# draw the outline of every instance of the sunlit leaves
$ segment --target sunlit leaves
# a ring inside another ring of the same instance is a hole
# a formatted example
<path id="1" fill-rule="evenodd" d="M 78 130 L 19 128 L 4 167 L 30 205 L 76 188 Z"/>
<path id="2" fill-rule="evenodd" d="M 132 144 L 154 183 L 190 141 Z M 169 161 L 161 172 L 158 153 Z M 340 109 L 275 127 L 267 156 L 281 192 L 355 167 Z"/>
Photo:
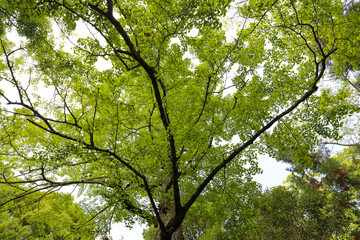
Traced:
<path id="1" fill-rule="evenodd" d="M 181 223 L 186 212 L 201 225 L 206 221 L 196 216 L 197 209 L 202 209 L 210 215 L 236 208 L 233 215 L 220 218 L 201 236 L 220 235 L 232 223 L 240 230 L 255 227 L 245 221 L 255 212 L 246 208 L 253 203 L 246 196 L 257 189 L 250 176 L 260 172 L 255 161 L 258 152 L 267 152 L 281 160 L 293 163 L 300 170 L 311 165 L 313 149 L 322 138 L 339 139 L 343 118 L 356 111 L 348 99 L 352 97 L 352 92 L 342 85 L 331 90 L 325 83 L 315 94 L 322 81 L 328 61 L 338 46 L 356 52 L 341 40 L 345 33 L 339 31 L 338 24 L 346 23 L 340 1 L 249 1 L 238 4 L 231 1 L 186 0 L 176 1 L 50 1 L 39 2 L 30 0 L 23 3 L 2 1 L 9 25 L 3 25 L 10 31 L 16 32 L 25 38 L 18 54 L 8 57 L 15 46 L 5 39 L 1 75 L 19 94 L 15 100 L 6 97 L 7 93 L 2 91 L 3 102 L 12 107 L 3 110 L 1 136 L 3 148 L 3 164 L 22 172 L 28 181 L 38 181 L 50 187 L 60 184 L 90 184 L 83 188 L 93 200 L 90 209 L 112 213 L 116 221 L 125 220 L 131 223 L 137 216 L 153 224 L 156 215 L 163 214 L 164 222 L 157 220 L 164 230 L 173 231 L 173 226 L 165 226 L 170 217 L 179 218 L 173 222 Z M 233 39 L 229 38 L 221 23 L 230 6 L 236 11 L 235 18 L 239 25 Z M 217 198 L 221 193 L 225 200 Z M 172 212 L 175 203 L 177 213 Z"/>
<path id="2" fill-rule="evenodd" d="M 4 239 L 20 239 L 24 238 L 31 239 L 36 239 L 40 238 L 49 239 L 57 239 L 66 237 L 71 239 L 84 238 L 91 238 L 96 235 L 93 221 L 86 223 L 92 217 L 84 212 L 73 200 L 72 196 L 55 193 L 38 192 L 27 196 L 1 207 L 0 216 L 0 237 Z M 2 184 L 0 189 L 1 199 L 1 204 L 16 196 L 22 191 Z M 26 191 L 23 187 L 22 190 Z"/>

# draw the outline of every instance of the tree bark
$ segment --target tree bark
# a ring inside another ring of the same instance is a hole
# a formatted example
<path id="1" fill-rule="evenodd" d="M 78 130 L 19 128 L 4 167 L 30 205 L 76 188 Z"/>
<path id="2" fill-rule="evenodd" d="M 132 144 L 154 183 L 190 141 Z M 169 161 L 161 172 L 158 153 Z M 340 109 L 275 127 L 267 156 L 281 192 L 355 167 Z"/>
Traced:
<path id="1" fill-rule="evenodd" d="M 155 240 L 184 240 L 184 236 L 182 231 L 182 227 L 180 226 L 176 231 L 169 236 L 170 235 L 163 234 L 159 226 L 156 234 Z"/>
<path id="2" fill-rule="evenodd" d="M 159 207 L 159 212 L 160 216 L 164 223 L 165 227 L 166 227 L 171 220 L 175 217 L 175 206 L 172 202 L 172 204 L 161 203 Z M 183 234 L 181 224 L 180 226 L 176 231 L 172 233 L 168 232 L 164 232 L 160 227 L 159 224 L 158 227 L 156 235 L 155 240 L 184 240 L 184 236 Z"/>

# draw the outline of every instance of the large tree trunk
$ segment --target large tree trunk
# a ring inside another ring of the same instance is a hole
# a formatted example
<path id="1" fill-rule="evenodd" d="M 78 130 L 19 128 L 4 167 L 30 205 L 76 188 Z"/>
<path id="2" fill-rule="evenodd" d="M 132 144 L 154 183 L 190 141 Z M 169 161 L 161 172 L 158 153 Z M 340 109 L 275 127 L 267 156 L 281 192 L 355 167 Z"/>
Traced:
<path id="1" fill-rule="evenodd" d="M 155 239 L 156 240 L 184 240 L 184 237 L 181 226 L 170 236 L 168 236 L 164 234 L 164 236 L 160 228 L 158 227 L 157 233 Z"/>
<path id="2" fill-rule="evenodd" d="M 158 229 L 156 235 L 155 240 L 184 240 L 184 236 L 182 231 L 182 227 L 180 226 L 176 231 L 171 234 L 166 232 L 163 232 L 158 223 Z M 174 216 L 175 214 L 175 208 L 173 204 L 169 205 L 171 206 L 166 206 L 166 204 L 160 204 L 159 211 L 160 216 L 163 220 L 165 227 L 169 222 Z"/>

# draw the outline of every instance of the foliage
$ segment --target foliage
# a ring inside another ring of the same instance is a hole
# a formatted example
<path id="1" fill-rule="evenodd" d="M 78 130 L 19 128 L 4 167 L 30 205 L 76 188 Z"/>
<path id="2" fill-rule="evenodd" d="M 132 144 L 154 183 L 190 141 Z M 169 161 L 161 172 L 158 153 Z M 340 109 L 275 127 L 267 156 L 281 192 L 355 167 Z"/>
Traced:
<path id="1" fill-rule="evenodd" d="M 359 147 L 353 147 L 346 149 L 335 157 L 330 157 L 325 154 L 326 152 L 312 156 L 313 164 L 310 168 L 302 169 L 302 173 L 294 173 L 289 176 L 288 187 L 279 186 L 265 192 L 262 198 L 262 205 L 255 220 L 258 228 L 247 233 L 246 239 L 357 239 L 360 235 L 360 213 L 358 204 L 359 200 L 360 181 L 359 160 Z"/>
<path id="2" fill-rule="evenodd" d="M 90 222 L 91 216 L 86 214 L 77 204 L 73 202 L 73 198 L 68 194 L 37 192 L 20 198 L 16 198 L 27 188 L 13 188 L 2 183 L 0 186 L 0 205 L 13 198 L 15 199 L 4 206 L 0 210 L 0 239 L 60 239 L 95 239 L 96 236 L 94 223 Z"/>
<path id="3" fill-rule="evenodd" d="M 256 162 L 257 154 L 266 152 L 292 162 L 300 169 L 311 167 L 311 154 L 322 139 L 337 140 L 341 138 L 342 119 L 359 110 L 350 101 L 355 93 L 343 84 L 335 81 L 335 87 L 321 83 L 330 59 L 336 69 L 348 60 L 347 53 L 360 43 L 356 37 L 350 42 L 345 40 L 358 21 L 358 13 L 344 14 L 344 4 L 338 0 L 264 1 L 250 0 L 242 3 L 226 0 L 137 1 L 133 0 L 117 1 L 74 1 L 0 0 L 1 72 L 0 152 L 2 169 L 12 168 L 23 173 L 22 181 L 42 190 L 56 190 L 65 185 L 80 185 L 89 197 L 88 208 L 111 216 L 107 221 L 126 221 L 130 226 L 133 221 L 144 221 L 157 227 L 156 239 L 182 239 L 181 224 L 193 235 L 221 233 L 232 220 L 240 217 L 238 229 L 250 227 L 245 221 L 254 213 L 239 211 L 206 224 L 214 224 L 208 233 L 197 233 L 191 222 L 196 220 L 199 209 L 207 209 L 211 215 L 233 208 L 229 201 L 224 205 L 216 192 L 231 192 L 239 206 L 252 204 L 245 199 L 256 187 L 250 177 L 259 172 Z M 227 13 L 235 11 L 236 34 L 231 38 L 225 32 Z M 4 171 L 3 182 L 9 182 L 9 177 Z"/>
<path id="4" fill-rule="evenodd" d="M 247 234 L 250 230 L 257 229 L 255 224 L 251 221 L 258 215 L 258 209 L 261 205 L 263 200 L 261 199 L 262 195 L 260 187 L 254 182 L 240 183 L 236 186 L 228 184 L 221 186 L 219 182 L 215 181 L 215 184 L 209 188 L 209 193 L 198 199 L 193 208 L 188 212 L 187 216 L 182 225 L 182 229 L 184 233 L 184 238 L 190 240 L 222 239 L 223 240 L 238 239 Z M 145 240 L 152 240 L 156 234 L 156 229 L 150 226 L 148 229 L 144 230 L 143 235 Z M 238 190 L 235 193 L 234 189 Z"/>

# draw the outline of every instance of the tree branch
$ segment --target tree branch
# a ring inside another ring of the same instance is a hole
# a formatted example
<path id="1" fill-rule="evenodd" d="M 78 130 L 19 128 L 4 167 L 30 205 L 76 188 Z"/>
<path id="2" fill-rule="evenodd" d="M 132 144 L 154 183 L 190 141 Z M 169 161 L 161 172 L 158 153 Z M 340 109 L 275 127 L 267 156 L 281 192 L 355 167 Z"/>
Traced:
<path id="1" fill-rule="evenodd" d="M 332 53 L 336 51 L 336 49 L 333 49 L 327 54 L 325 56 L 320 62 L 320 63 L 316 63 L 316 69 L 315 74 L 314 81 L 309 90 L 299 99 L 288 108 L 284 111 L 276 116 L 267 124 L 258 131 L 247 141 L 238 148 L 234 150 L 232 154 L 231 154 L 223 161 L 217 166 L 211 172 L 199 186 L 194 193 L 184 205 L 185 212 L 189 209 L 205 188 L 219 171 L 223 168 L 238 155 L 245 149 L 254 143 L 254 141 L 266 131 L 275 123 L 283 117 L 291 112 L 303 102 L 307 99 L 318 89 L 317 84 L 322 77 L 324 73 L 326 60 Z M 321 63 L 321 68 L 319 72 L 319 64 Z"/>

